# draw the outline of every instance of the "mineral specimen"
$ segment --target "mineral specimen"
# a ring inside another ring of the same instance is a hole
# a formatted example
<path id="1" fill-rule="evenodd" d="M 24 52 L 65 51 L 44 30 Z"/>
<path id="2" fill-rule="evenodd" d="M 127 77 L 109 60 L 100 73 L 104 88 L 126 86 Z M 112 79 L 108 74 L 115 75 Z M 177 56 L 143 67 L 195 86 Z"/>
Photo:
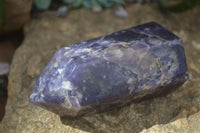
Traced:
<path id="1" fill-rule="evenodd" d="M 121 107 L 131 102 L 141 100 L 147 97 L 152 97 L 160 95 L 175 89 L 185 82 L 188 78 L 184 52 L 184 50 L 181 39 L 158 24 L 154 22 L 151 22 L 107 35 L 73 45 L 69 47 L 65 47 L 56 52 L 52 59 L 46 67 L 36 83 L 30 98 L 31 102 L 47 109 L 62 116 L 69 116 L 74 117 L 84 115 L 93 112 L 103 112 L 114 108 Z"/>

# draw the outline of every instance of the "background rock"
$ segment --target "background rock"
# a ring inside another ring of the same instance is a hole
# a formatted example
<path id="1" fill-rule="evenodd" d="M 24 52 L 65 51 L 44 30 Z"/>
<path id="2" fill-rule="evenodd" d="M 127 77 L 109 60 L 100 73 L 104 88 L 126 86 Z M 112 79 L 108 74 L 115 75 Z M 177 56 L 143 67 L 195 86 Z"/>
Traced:
<path id="1" fill-rule="evenodd" d="M 175 121 L 168 124 L 162 125 L 156 125 L 147 130 L 144 130 L 140 133 L 164 133 L 168 132 L 173 133 L 198 133 L 200 130 L 200 112 L 198 113 L 197 113 L 193 115 L 188 118 L 185 118 L 179 119 Z"/>
<path id="2" fill-rule="evenodd" d="M 6 8 L 6 17 L 5 24 L 3 28 L 3 32 L 9 32 L 20 28 L 28 21 L 30 17 L 30 13 L 32 6 L 33 0 L 5 0 Z"/>
<path id="3" fill-rule="evenodd" d="M 200 9 L 195 9 L 185 13 L 180 14 L 164 13 L 159 10 L 158 9 L 156 4 L 146 5 L 134 4 L 126 8 L 129 15 L 126 19 L 120 19 L 114 15 L 111 9 L 106 10 L 98 14 L 95 14 L 87 10 L 82 9 L 71 11 L 67 18 L 62 19 L 54 16 L 47 16 L 41 19 L 33 19 L 25 26 L 25 39 L 23 43 L 16 52 L 12 64 L 9 79 L 8 95 L 9 96 L 6 108 L 6 114 L 0 126 L 0 132 L 9 133 L 33 132 L 35 133 L 46 132 L 55 133 L 53 132 L 68 133 L 72 132 L 74 133 L 87 131 L 92 132 L 111 133 L 115 132 L 124 133 L 137 133 L 156 124 L 165 124 L 171 121 L 179 118 L 186 117 L 198 112 L 200 108 L 200 70 L 199 66 L 200 62 L 200 51 L 196 45 L 199 45 L 200 41 L 199 34 L 200 36 L 200 20 L 199 15 Z M 79 119 L 62 118 L 46 110 L 31 104 L 28 100 L 34 85 L 40 74 L 55 52 L 62 47 L 70 45 L 79 42 L 133 26 L 150 21 L 155 21 L 161 24 L 176 34 L 183 39 L 190 78 L 181 88 L 165 96 L 144 101 L 139 103 L 135 103 L 120 109 L 92 116 L 86 116 Z M 191 43 L 195 41 L 195 45 Z"/>

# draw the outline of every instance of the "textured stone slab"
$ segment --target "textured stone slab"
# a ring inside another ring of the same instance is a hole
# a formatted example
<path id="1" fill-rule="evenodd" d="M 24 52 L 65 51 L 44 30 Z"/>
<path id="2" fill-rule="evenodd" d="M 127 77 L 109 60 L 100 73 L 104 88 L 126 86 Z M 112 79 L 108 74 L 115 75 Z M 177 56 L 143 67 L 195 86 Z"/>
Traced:
<path id="1" fill-rule="evenodd" d="M 148 129 L 146 129 L 140 132 L 141 133 L 169 133 L 167 132 L 172 133 L 199 133 L 200 131 L 200 126 L 199 128 L 200 122 L 200 112 L 199 112 L 195 114 L 190 116 L 189 118 L 182 118 L 175 121 L 171 122 L 167 124 L 154 125 L 154 126 Z"/>
<path id="2" fill-rule="evenodd" d="M 62 116 L 77 116 L 89 113 L 90 112 L 102 112 L 114 108 L 123 106 L 132 101 L 140 100 L 146 97 L 157 96 L 172 90 L 184 83 L 188 79 L 184 51 L 182 41 L 175 35 L 156 23 L 152 22 L 146 24 L 120 31 L 104 36 L 76 44 L 69 47 L 65 47 L 56 52 L 54 56 L 43 72 L 36 84 L 30 97 L 30 101 Z"/>

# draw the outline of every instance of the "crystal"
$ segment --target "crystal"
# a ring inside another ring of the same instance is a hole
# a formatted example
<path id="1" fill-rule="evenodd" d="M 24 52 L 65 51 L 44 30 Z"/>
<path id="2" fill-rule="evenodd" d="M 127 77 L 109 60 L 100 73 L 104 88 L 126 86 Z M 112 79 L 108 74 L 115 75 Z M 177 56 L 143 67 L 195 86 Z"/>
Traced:
<path id="1" fill-rule="evenodd" d="M 135 101 L 140 101 L 144 99 L 162 95 L 175 89 L 184 83 L 188 79 L 187 68 L 185 58 L 184 50 L 181 39 L 155 22 L 152 22 L 141 25 L 110 34 L 62 48 L 57 51 L 49 63 L 46 67 L 36 83 L 29 101 L 33 103 L 62 116 L 66 116 L 75 117 L 84 115 L 90 113 L 107 111 L 116 108 L 121 107 Z"/>

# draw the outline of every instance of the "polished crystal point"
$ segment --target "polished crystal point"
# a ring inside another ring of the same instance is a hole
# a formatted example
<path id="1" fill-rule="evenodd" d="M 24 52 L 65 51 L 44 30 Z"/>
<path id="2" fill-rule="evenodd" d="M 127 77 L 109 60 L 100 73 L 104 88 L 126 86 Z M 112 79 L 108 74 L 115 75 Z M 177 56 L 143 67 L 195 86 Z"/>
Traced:
<path id="1" fill-rule="evenodd" d="M 121 107 L 131 102 L 144 99 L 144 98 L 149 97 L 158 96 L 175 89 L 185 82 L 188 78 L 184 50 L 181 39 L 155 22 L 151 22 L 107 35 L 66 47 L 62 48 L 58 51 L 55 54 L 49 63 L 46 67 L 36 83 L 30 98 L 31 102 L 47 109 L 62 116 L 70 116 L 74 117 L 93 112 L 103 112 L 114 108 Z"/>

